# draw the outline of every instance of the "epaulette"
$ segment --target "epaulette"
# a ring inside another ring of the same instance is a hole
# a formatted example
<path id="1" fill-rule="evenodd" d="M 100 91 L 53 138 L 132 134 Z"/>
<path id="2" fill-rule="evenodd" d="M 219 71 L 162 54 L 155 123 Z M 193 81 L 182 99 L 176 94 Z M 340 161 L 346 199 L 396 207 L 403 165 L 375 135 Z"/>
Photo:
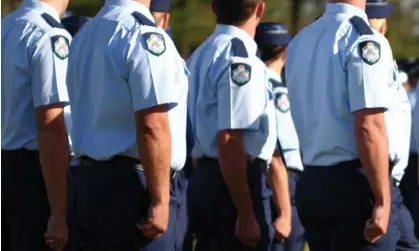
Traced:
<path id="1" fill-rule="evenodd" d="M 282 82 L 280 82 L 274 79 L 269 79 L 269 80 L 271 83 L 273 88 L 284 87 L 285 89 L 286 85 Z"/>
<path id="2" fill-rule="evenodd" d="M 243 41 L 237 38 L 233 38 L 231 41 L 233 47 L 234 53 L 235 56 L 244 58 L 248 58 L 248 53 L 244 43 L 243 42 Z"/>
<path id="3" fill-rule="evenodd" d="M 366 35 L 372 35 L 374 34 L 372 29 L 361 17 L 357 16 L 353 16 L 350 20 L 350 21 L 355 28 L 360 34 L 361 36 Z"/>
<path id="4" fill-rule="evenodd" d="M 51 27 L 56 28 L 65 29 L 63 25 L 59 22 L 53 18 L 53 17 L 46 13 L 44 13 L 41 15 L 42 17 Z"/>
<path id="5" fill-rule="evenodd" d="M 132 15 L 139 23 L 143 25 L 148 26 L 156 27 L 155 23 L 153 22 L 149 19 L 139 12 L 133 12 Z"/>

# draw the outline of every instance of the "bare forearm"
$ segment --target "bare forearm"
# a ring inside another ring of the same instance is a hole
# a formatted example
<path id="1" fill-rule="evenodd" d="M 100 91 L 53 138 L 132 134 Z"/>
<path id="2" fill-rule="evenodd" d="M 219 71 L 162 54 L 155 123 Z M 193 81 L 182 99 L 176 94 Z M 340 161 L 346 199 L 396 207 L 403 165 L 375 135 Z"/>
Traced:
<path id="1" fill-rule="evenodd" d="M 68 169 L 70 162 L 70 157 L 68 136 L 65 130 L 61 131 L 51 132 L 38 132 L 39 152 L 40 162 L 42 169 L 47 194 L 50 205 L 51 213 L 57 215 L 64 217 L 66 216 L 67 206 L 67 181 Z"/>
<path id="2" fill-rule="evenodd" d="M 358 153 L 366 173 L 369 180 L 370 186 L 374 196 L 375 202 L 381 204 L 390 202 L 389 159 L 388 152 L 388 137 L 386 131 L 379 128 L 370 127 L 358 130 L 357 139 Z"/>
<path id="3" fill-rule="evenodd" d="M 171 136 L 169 126 L 168 127 L 150 130 L 137 134 L 137 140 L 144 171 L 147 181 L 147 185 L 152 198 L 152 203 L 168 203 L 170 199 L 170 182 L 171 148 Z"/>
<path id="4" fill-rule="evenodd" d="M 245 151 L 243 142 L 239 139 L 235 138 L 235 139 L 219 135 L 218 142 L 218 154 L 222 176 L 226 184 L 238 213 L 248 214 L 253 213 L 253 206 L 248 185 L 247 172 L 247 156 Z"/>
<path id="5" fill-rule="evenodd" d="M 274 156 L 272 160 L 271 166 L 269 170 L 268 177 L 269 183 L 271 187 L 272 191 L 272 197 L 276 211 L 277 211 L 278 216 L 291 216 L 291 205 L 290 201 L 288 175 L 284 164 L 280 156 Z"/>

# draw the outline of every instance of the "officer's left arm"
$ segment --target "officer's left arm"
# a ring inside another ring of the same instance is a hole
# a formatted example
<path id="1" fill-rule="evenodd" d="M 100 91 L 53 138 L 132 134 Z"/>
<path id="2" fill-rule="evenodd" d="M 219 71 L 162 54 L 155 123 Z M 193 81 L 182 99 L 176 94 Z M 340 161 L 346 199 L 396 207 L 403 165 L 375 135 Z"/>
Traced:
<path id="1" fill-rule="evenodd" d="M 290 199 L 288 178 L 288 174 L 286 170 L 285 164 L 282 158 L 281 149 L 277 149 L 274 154 L 269 171 L 268 176 L 268 181 L 270 186 L 272 190 L 272 199 L 276 210 L 277 216 L 276 220 L 274 222 L 275 234 L 275 238 L 280 241 L 283 241 L 283 239 L 288 237 L 291 231 L 291 206 Z"/>
<path id="2" fill-rule="evenodd" d="M 265 105 L 266 91 L 264 86 L 265 76 L 264 72 L 257 68 L 253 69 L 250 59 L 246 59 L 236 58 L 236 61 L 233 59 L 218 79 L 217 85 L 218 107 L 218 126 L 219 132 L 217 138 L 217 150 L 223 177 L 231 194 L 234 203 L 239 213 L 249 214 L 253 215 L 253 206 L 251 201 L 250 192 L 247 182 L 247 161 L 248 159 L 244 143 L 244 134 L 246 130 L 258 130 L 262 112 Z"/>
<path id="3" fill-rule="evenodd" d="M 346 68 L 348 79 L 349 107 L 355 115 L 354 128 L 354 132 L 357 144 L 358 154 L 368 178 L 375 201 L 375 205 L 380 205 L 389 206 L 390 201 L 388 136 L 385 121 L 384 112 L 390 107 L 391 97 L 390 91 L 392 80 L 390 79 L 392 66 L 391 51 L 390 47 L 387 41 L 384 37 L 373 35 L 362 36 L 354 45 L 346 62 Z"/>
<path id="4" fill-rule="evenodd" d="M 40 161 L 51 211 L 50 221 L 66 226 L 67 194 L 67 173 L 70 162 L 70 154 L 68 136 L 65 125 L 64 114 L 63 108 L 69 102 L 67 93 L 66 84 L 67 58 L 68 54 L 69 38 L 64 30 L 57 30 L 58 34 L 54 30 L 49 33 L 41 35 L 32 49 L 31 60 L 31 82 L 33 102 L 36 109 L 36 113 L 38 136 Z M 47 238 L 54 238 L 54 229 L 48 234 Z"/>

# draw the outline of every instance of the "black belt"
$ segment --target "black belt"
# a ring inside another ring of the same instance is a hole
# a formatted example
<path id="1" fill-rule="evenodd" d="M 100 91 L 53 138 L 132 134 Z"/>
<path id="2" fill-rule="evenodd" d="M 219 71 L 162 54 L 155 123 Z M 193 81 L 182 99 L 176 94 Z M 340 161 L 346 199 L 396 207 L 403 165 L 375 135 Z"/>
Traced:
<path id="1" fill-rule="evenodd" d="M 352 168 L 357 167 L 361 168 L 363 167 L 362 163 L 360 159 L 354 159 L 356 160 L 352 160 L 340 162 L 336 164 L 329 166 L 330 167 L 347 167 Z M 389 160 L 389 169 L 390 173 L 391 173 L 396 163 L 396 162 Z"/>
<path id="2" fill-rule="evenodd" d="M 251 159 L 248 156 L 248 166 L 263 166 L 267 169 L 262 171 L 266 172 L 268 168 L 267 161 L 259 158 Z M 204 156 L 197 159 L 198 163 L 200 162 L 204 162 L 211 165 L 219 165 L 219 160 L 216 158 Z"/>
<path id="3" fill-rule="evenodd" d="M 87 156 L 83 156 L 79 158 L 81 166 L 82 165 L 91 165 L 97 163 L 107 163 L 111 164 L 112 163 L 116 163 L 136 166 L 137 165 L 142 165 L 142 164 L 141 160 L 140 160 L 130 157 L 122 155 L 115 155 L 115 156 L 108 160 L 96 160 Z M 172 181 L 177 172 L 172 169 L 170 169 L 170 175 Z"/>

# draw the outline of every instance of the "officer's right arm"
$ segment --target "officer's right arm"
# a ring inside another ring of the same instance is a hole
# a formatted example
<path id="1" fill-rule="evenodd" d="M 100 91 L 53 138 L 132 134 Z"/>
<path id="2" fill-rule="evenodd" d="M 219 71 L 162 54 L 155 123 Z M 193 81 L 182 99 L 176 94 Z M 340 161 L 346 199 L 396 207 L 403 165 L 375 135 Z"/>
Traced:
<path id="1" fill-rule="evenodd" d="M 350 53 L 346 67 L 348 82 L 349 104 L 351 110 L 355 115 L 355 124 L 354 131 L 358 149 L 358 153 L 368 178 L 374 197 L 375 204 L 389 206 L 390 201 L 389 168 L 389 160 L 388 137 L 384 117 L 384 113 L 388 108 L 390 104 L 390 93 L 389 84 L 391 56 L 389 50 L 389 46 L 384 39 L 378 39 L 373 36 L 361 37 Z"/>
<path id="2" fill-rule="evenodd" d="M 261 72 L 252 72 L 252 66 L 243 59 L 231 63 L 219 79 L 218 86 L 218 126 L 219 132 L 217 138 L 217 150 L 222 174 L 239 215 L 254 215 L 247 179 L 247 162 L 248 158 L 245 150 L 244 139 L 244 130 L 258 130 L 260 117 L 263 110 L 261 107 L 266 98 L 260 94 L 266 93 L 260 90 L 264 88 L 264 74 Z"/>
<path id="3" fill-rule="evenodd" d="M 172 107 L 176 106 L 179 99 L 178 93 L 175 89 L 173 72 L 175 66 L 170 63 L 169 57 L 174 55 L 166 51 L 159 50 L 151 51 L 148 47 L 142 34 L 138 30 L 134 37 L 127 59 L 127 68 L 129 76 L 128 81 L 133 108 L 135 112 L 135 116 L 137 132 L 137 143 L 147 182 L 148 188 L 151 194 L 152 204 L 161 204 L 168 205 L 170 198 L 170 183 L 171 145 L 171 136 L 169 122 L 168 112 Z M 159 46 L 165 46 L 164 38 L 157 33 L 155 35 L 162 39 Z"/>
<path id="4" fill-rule="evenodd" d="M 52 216 L 65 221 L 66 217 L 67 175 L 70 157 L 68 135 L 66 130 L 63 109 L 65 105 L 69 101 L 65 82 L 67 66 L 68 41 L 66 37 L 49 33 L 41 35 L 32 49 L 33 53 L 31 59 L 31 84 L 33 101 L 36 112 L 40 161 L 42 168 L 44 178 Z M 53 44 L 61 38 L 62 47 L 54 49 Z"/>

